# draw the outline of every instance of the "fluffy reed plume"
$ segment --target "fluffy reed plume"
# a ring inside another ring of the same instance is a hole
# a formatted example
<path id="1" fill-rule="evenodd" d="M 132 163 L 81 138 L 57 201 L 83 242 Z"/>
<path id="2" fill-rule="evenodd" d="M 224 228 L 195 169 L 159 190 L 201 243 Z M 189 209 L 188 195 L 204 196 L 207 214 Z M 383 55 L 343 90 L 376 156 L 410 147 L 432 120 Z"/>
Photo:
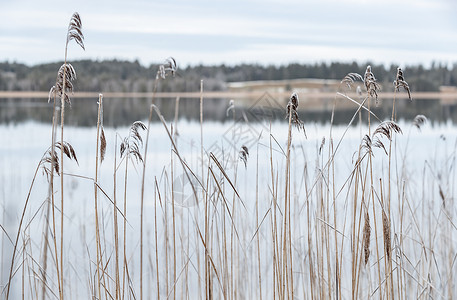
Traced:
<path id="1" fill-rule="evenodd" d="M 373 133 L 371 137 L 369 135 L 365 135 L 362 140 L 361 148 L 367 153 L 374 156 L 372 149 L 372 147 L 376 147 L 382 149 L 388 156 L 388 152 L 384 144 L 381 139 L 383 136 L 388 138 L 391 141 L 394 133 L 403 133 L 399 125 L 393 121 L 385 121 L 380 123 L 376 129 Z"/>
<path id="2" fill-rule="evenodd" d="M 43 171 L 43 174 L 46 174 L 48 182 L 52 172 L 52 166 L 54 167 L 54 171 L 58 174 L 60 169 L 59 158 L 56 151 L 52 151 L 50 147 L 41 160 L 40 165 Z M 70 143 L 64 142 L 62 147 L 61 141 L 55 144 L 55 149 L 62 151 L 70 160 L 74 160 L 77 164 L 78 162 L 75 151 Z"/>
<path id="3" fill-rule="evenodd" d="M 385 146 L 382 142 L 378 136 L 377 137 L 376 136 L 372 145 L 374 147 L 376 147 L 381 149 L 386 153 L 384 154 L 388 155 L 388 152 Z"/>
<path id="4" fill-rule="evenodd" d="M 364 79 L 363 78 L 360 74 L 356 73 L 349 73 L 342 79 L 341 84 L 346 84 L 346 86 L 350 89 L 351 89 L 353 84 L 357 81 L 359 81 L 363 82 Z"/>
<path id="5" fill-rule="evenodd" d="M 370 253 L 370 241 L 371 231 L 370 220 L 368 212 L 366 212 L 365 215 L 365 220 L 363 230 L 363 240 L 364 262 L 366 266 L 367 264 L 369 259 Z"/>
<path id="6" fill-rule="evenodd" d="M 376 79 L 374 75 L 371 70 L 371 66 L 369 65 L 368 65 L 365 72 L 363 81 L 366 88 L 366 90 L 370 96 L 371 97 L 376 99 L 376 104 L 378 104 L 378 92 L 380 89 L 380 85 L 378 84 Z"/>
<path id="7" fill-rule="evenodd" d="M 139 132 L 139 129 L 146 130 L 145 124 L 140 121 L 136 121 L 131 125 L 130 129 L 129 136 L 124 139 L 120 146 L 120 154 L 123 158 L 124 154 L 129 155 L 133 155 L 137 161 L 143 162 L 142 156 L 140 152 L 140 147 L 143 143 L 142 137 Z"/>
<path id="8" fill-rule="evenodd" d="M 382 220 L 383 228 L 384 246 L 386 251 L 387 257 L 387 259 L 391 260 L 391 227 L 387 216 L 384 210 L 382 210 Z"/>
<path id="9" fill-rule="evenodd" d="M 372 141 L 371 137 L 367 134 L 364 137 L 363 136 L 361 148 L 367 153 L 371 155 L 372 155 Z"/>
<path id="10" fill-rule="evenodd" d="M 413 123 L 413 124 L 416 128 L 417 127 L 420 131 L 423 124 L 424 125 L 426 123 L 427 119 L 424 115 L 418 115 L 414 118 Z"/>
<path id="11" fill-rule="evenodd" d="M 304 123 L 299 119 L 299 116 L 297 110 L 299 102 L 299 99 L 297 93 L 293 93 L 291 96 L 287 105 L 287 114 L 286 118 L 289 118 L 289 115 L 291 115 L 291 121 L 298 129 L 298 130 L 302 129 L 306 137 L 306 132 L 304 127 Z"/>
<path id="12" fill-rule="evenodd" d="M 398 133 L 402 134 L 402 131 L 399 125 L 393 121 L 385 121 L 381 123 L 380 123 L 376 129 L 373 134 L 373 136 L 378 135 L 384 136 L 388 138 L 390 140 L 392 140 L 393 133 Z"/>
<path id="13" fill-rule="evenodd" d="M 166 59 L 164 63 L 160 65 L 156 75 L 156 80 L 161 79 L 165 79 L 168 74 L 170 74 L 174 77 L 176 73 L 177 69 L 177 65 L 176 60 L 172 57 L 170 57 Z"/>
<path id="14" fill-rule="evenodd" d="M 242 162 L 243 160 L 243 162 L 245 166 L 246 169 L 247 167 L 247 160 L 249 156 L 249 152 L 247 147 L 243 145 L 241 148 L 240 152 L 239 153 L 239 157 Z"/>
<path id="15" fill-rule="evenodd" d="M 100 146 L 100 162 L 104 162 L 103 161 L 105 157 L 106 151 L 106 139 L 103 126 L 102 128 L 101 126 Z"/>
<path id="16" fill-rule="evenodd" d="M 378 92 L 381 88 L 374 75 L 371 70 L 371 66 L 369 64 L 366 69 L 365 73 L 363 77 L 357 73 L 349 73 L 342 79 L 341 84 L 345 84 L 350 90 L 355 83 L 355 82 L 359 81 L 363 82 L 364 85 L 369 96 L 376 99 L 376 106 L 378 103 Z M 361 96 L 361 90 L 359 86 L 357 86 L 356 91 L 359 96 Z"/>
<path id="17" fill-rule="evenodd" d="M 407 91 L 409 99 L 410 100 L 412 100 L 409 86 L 407 82 L 405 81 L 402 69 L 399 67 L 398 66 L 397 71 L 396 79 L 393 83 L 395 88 L 395 91 L 399 91 L 401 87 L 402 88 Z"/>
<path id="18" fill-rule="evenodd" d="M 67 34 L 67 45 L 71 40 L 75 40 L 76 43 L 84 50 L 85 50 L 84 41 L 84 36 L 82 32 L 82 24 L 81 19 L 78 13 L 76 11 L 72 16 L 72 17 L 69 24 Z"/>
<path id="19" fill-rule="evenodd" d="M 67 103 L 71 104 L 69 93 L 73 93 L 73 86 L 72 81 L 76 80 L 76 71 L 70 63 L 64 63 L 59 69 L 57 74 L 56 85 L 51 88 L 49 93 L 48 102 L 54 97 L 63 98 Z"/>
<path id="20" fill-rule="evenodd" d="M 68 26 L 67 37 L 66 41 L 65 54 L 65 61 L 63 65 L 59 68 L 56 81 L 56 85 L 52 87 L 49 93 L 48 103 L 53 96 L 58 97 L 64 100 L 68 103 L 71 104 L 68 94 L 73 92 L 73 86 L 72 81 L 76 79 L 76 73 L 72 65 L 67 62 L 67 51 L 69 42 L 73 40 L 85 51 L 84 40 L 84 36 L 82 32 L 82 23 L 79 15 L 76 11 L 72 16 L 72 17 Z"/>

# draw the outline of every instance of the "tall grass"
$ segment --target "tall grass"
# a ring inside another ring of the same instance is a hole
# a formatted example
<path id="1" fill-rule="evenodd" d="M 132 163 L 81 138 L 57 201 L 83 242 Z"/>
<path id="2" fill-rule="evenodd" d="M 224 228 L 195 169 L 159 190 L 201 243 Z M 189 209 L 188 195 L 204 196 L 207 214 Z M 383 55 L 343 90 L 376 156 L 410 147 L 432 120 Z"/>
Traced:
<path id="1" fill-rule="evenodd" d="M 342 100 L 354 103 L 354 114 L 343 129 L 333 126 L 333 115 L 325 137 L 311 137 L 300 117 L 299 93 L 293 93 L 283 108 L 287 123 L 253 124 L 235 121 L 235 108 L 232 101 L 227 112 L 232 111 L 231 145 L 208 146 L 204 116 L 203 81 L 201 87 L 199 134 L 195 134 L 197 145 L 186 150 L 186 131 L 183 127 L 177 135 L 179 98 L 176 102 L 174 123 L 165 119 L 152 98 L 147 124 L 134 120 L 123 139 L 114 129 L 105 134 L 103 123 L 103 95 L 98 98 L 96 128 L 94 178 L 63 170 L 63 156 L 78 163 L 74 146 L 63 140 L 65 102 L 76 74 L 67 62 L 65 53 L 65 61 L 49 99 L 53 99 L 52 143 L 38 163 L 14 235 L 2 227 L 2 241 L 9 239 L 12 249 L 7 280 L 1 293 L 7 299 L 18 296 L 11 291 L 20 291 L 24 298 L 40 298 L 149 299 L 196 299 L 366 299 L 453 298 L 457 288 L 454 283 L 456 250 L 453 244 L 455 237 L 455 144 L 450 153 L 441 153 L 439 148 L 434 160 L 423 162 L 412 161 L 410 136 L 424 125 L 426 118 L 421 115 L 411 122 L 408 132 L 397 123 L 396 97 L 401 88 L 412 95 L 402 70 L 398 69 L 394 81 L 395 96 L 389 116 L 377 116 L 371 106 L 377 103 L 380 87 L 369 65 L 364 76 L 352 72 L 342 79 L 341 90 L 335 95 L 333 111 Z M 72 198 L 64 183 L 64 176 L 81 183 L 90 182 L 94 189 L 93 218 L 84 218 L 81 226 L 63 212 L 64 202 Z M 176 60 L 168 58 L 155 75 L 154 93 L 160 88 L 160 83 L 176 72 Z M 66 47 L 71 38 L 84 47 L 79 15 L 74 14 L 70 23 Z M 247 146 L 247 138 L 236 136 L 254 125 L 268 127 Z M 39 169 L 49 182 L 47 195 L 33 194 L 33 188 L 40 178 Z M 366 121 L 359 126 L 361 134 L 355 145 L 345 142 L 359 130 L 353 125 L 363 116 Z M 61 140 L 56 142 L 58 97 L 61 101 Z M 54 199 L 56 193 L 53 178 L 60 175 L 60 207 Z M 110 186 L 101 178 L 113 175 L 112 191 L 107 192 Z M 164 160 L 158 146 L 165 148 L 169 159 Z M 357 99 L 351 91 L 358 86 L 360 92 Z M 36 234 L 32 228 L 44 228 L 43 234 Z M 82 231 L 80 240 L 71 234 L 76 231 Z M 29 203 L 45 199 L 38 207 Z M 415 173 L 417 163 L 421 165 L 421 174 Z M 102 161 L 112 162 L 109 169 Z"/>

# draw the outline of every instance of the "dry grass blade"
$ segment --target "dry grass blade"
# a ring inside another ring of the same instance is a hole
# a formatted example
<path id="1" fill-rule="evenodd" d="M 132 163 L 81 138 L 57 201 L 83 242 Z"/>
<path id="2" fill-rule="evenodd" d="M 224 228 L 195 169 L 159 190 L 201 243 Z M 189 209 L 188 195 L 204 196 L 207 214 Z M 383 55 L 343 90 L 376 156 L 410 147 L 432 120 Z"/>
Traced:
<path id="1" fill-rule="evenodd" d="M 219 169 L 230 185 L 238 198 L 239 198 L 241 203 L 245 209 L 247 209 L 246 205 L 245 205 L 240 196 L 235 186 L 232 182 L 222 166 L 213 153 L 211 151 L 210 156 L 210 157 L 214 162 Z"/>
<path id="2" fill-rule="evenodd" d="M 414 118 L 413 123 L 413 125 L 419 129 L 420 131 L 421 129 L 421 127 L 426 123 L 427 119 L 424 115 L 418 115 Z"/>
<path id="3" fill-rule="evenodd" d="M 243 145 L 241 148 L 240 152 L 239 153 L 239 157 L 242 162 L 243 160 L 243 162 L 245 166 L 246 169 L 247 167 L 247 160 L 249 156 L 249 152 L 247 147 Z"/>
<path id="4" fill-rule="evenodd" d="M 84 41 L 84 36 L 82 32 L 82 24 L 81 19 L 78 13 L 76 11 L 72 16 L 68 27 L 67 38 L 67 45 L 71 40 L 75 40 L 75 41 L 81 48 L 85 50 Z"/>
<path id="5" fill-rule="evenodd" d="M 396 91 L 399 91 L 401 87 L 402 88 L 407 91 L 409 99 L 410 100 L 412 100 L 411 95 L 410 89 L 408 83 L 405 81 L 402 69 L 398 67 L 397 70 L 396 80 L 393 83 Z"/>
<path id="6" fill-rule="evenodd" d="M 346 84 L 346 85 L 350 90 L 356 81 L 360 81 L 363 82 L 364 80 L 362 76 L 360 74 L 356 73 L 348 73 L 341 81 L 340 83 L 342 84 Z"/>
<path id="7" fill-rule="evenodd" d="M 368 65 L 365 72 L 363 81 L 366 88 L 366 90 L 370 97 L 375 98 L 376 100 L 376 104 L 378 104 L 378 92 L 381 88 L 371 70 L 371 67 L 372 66 Z"/>

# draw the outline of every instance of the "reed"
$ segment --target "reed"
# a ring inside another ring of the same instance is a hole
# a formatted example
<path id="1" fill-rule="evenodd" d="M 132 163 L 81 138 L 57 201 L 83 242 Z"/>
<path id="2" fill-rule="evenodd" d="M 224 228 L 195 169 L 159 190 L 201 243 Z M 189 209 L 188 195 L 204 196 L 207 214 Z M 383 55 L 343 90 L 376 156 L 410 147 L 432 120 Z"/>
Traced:
<path id="1" fill-rule="evenodd" d="M 225 114 L 230 128 L 223 138 L 232 140 L 219 147 L 208 147 L 212 130 L 204 119 L 203 81 L 200 82 L 199 123 L 195 124 L 194 145 L 190 146 L 186 123 L 179 120 L 179 106 L 185 99 L 176 98 L 174 120 L 166 121 L 154 99 L 162 81 L 176 74 L 176 61 L 170 58 L 160 65 L 156 73 L 147 124 L 139 120 L 131 124 L 125 137 L 107 140 L 115 131 L 104 127 L 104 97 L 99 95 L 95 140 L 91 137 L 90 165 L 94 167 L 94 178 L 63 172 L 63 159 L 86 165 L 87 156 L 77 156 L 72 144 L 63 141 L 64 109 L 69 100 L 77 72 L 65 59 L 49 97 L 53 100 L 52 146 L 46 149 L 36 168 L 11 241 L 12 250 L 7 284 L 2 295 L 9 299 L 14 285 L 23 298 L 59 298 L 136 299 L 148 298 L 265 299 L 361 299 L 452 298 L 455 294 L 453 263 L 457 255 L 451 241 L 455 240 L 455 209 L 453 205 L 455 176 L 455 145 L 450 153 L 442 153 L 437 145 L 434 160 L 426 161 L 419 175 L 410 155 L 409 137 L 423 129 L 427 119 L 422 114 L 409 122 L 397 121 L 397 92 L 404 90 L 412 100 L 412 94 L 402 69 L 398 68 L 394 83 L 395 94 L 388 116 L 374 114 L 371 105 L 377 102 L 381 86 L 369 65 L 363 75 L 351 72 L 341 80 L 341 90 L 335 95 L 328 133 L 317 136 L 301 118 L 298 93 L 293 93 L 285 106 L 286 121 L 267 123 L 268 137 L 251 141 L 239 134 L 252 127 L 265 125 L 236 120 L 234 100 L 230 102 Z M 64 176 L 82 185 L 87 179 L 94 188 L 94 218 L 78 227 L 65 208 L 72 198 L 70 188 L 63 188 Z M 344 127 L 333 126 L 334 113 L 340 100 L 355 104 L 353 114 Z M 71 39 L 84 47 L 79 14 L 72 17 L 67 36 L 67 45 Z M 48 182 L 46 199 L 37 209 L 32 188 L 40 181 L 40 169 Z M 60 208 L 55 203 L 54 176 L 60 176 Z M 61 108 L 61 137 L 56 139 L 58 103 Z M 106 175 L 113 175 L 112 191 L 104 188 Z M 345 88 L 358 91 L 357 100 L 345 92 Z M 45 228 L 41 240 L 36 238 L 35 228 Z M 72 237 L 74 230 L 81 233 L 81 243 Z M 179 188 L 188 196 L 187 202 L 181 201 Z M 114 164 L 112 171 L 102 167 L 106 162 Z M 166 154 L 154 152 L 158 147 L 165 148 Z M 354 129 L 357 119 L 366 123 Z M 73 247 L 86 252 L 78 255 Z M 360 129 L 360 139 L 353 133 Z M 157 148 L 147 147 L 156 142 Z"/>

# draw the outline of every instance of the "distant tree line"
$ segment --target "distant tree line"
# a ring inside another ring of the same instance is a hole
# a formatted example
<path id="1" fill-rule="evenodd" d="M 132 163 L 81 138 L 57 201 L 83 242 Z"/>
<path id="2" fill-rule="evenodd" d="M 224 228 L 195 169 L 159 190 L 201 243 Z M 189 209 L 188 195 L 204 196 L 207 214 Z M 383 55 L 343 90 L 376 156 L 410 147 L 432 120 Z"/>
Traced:
<path id="1" fill-rule="evenodd" d="M 188 66 L 178 70 L 177 77 L 173 80 L 160 81 L 160 91 L 168 91 L 185 92 L 198 91 L 200 87 L 200 80 L 204 79 L 206 91 L 218 91 L 227 89 L 227 83 L 239 81 L 292 79 L 301 78 L 341 79 L 350 72 L 356 72 L 363 75 L 367 64 L 356 63 L 341 63 L 335 62 L 307 64 L 292 63 L 285 65 L 274 65 L 242 64 L 233 66 L 225 65 L 203 66 L 205 65 Z M 80 91 L 107 92 L 152 92 L 158 64 L 143 66 L 137 61 L 107 60 L 101 61 L 85 60 L 71 62 L 76 70 L 78 79 L 75 83 L 75 90 Z M 48 91 L 55 82 L 57 70 L 62 63 L 58 62 L 31 66 L 13 62 L 1 62 L 0 67 L 0 90 Z M 452 67 L 442 64 L 433 63 L 428 69 L 420 65 L 403 67 L 405 78 L 413 91 L 437 91 L 441 85 L 457 85 L 457 62 Z M 385 86 L 391 86 L 396 74 L 396 65 L 387 66 L 379 64 L 371 64 L 374 73 L 380 83 Z"/>

